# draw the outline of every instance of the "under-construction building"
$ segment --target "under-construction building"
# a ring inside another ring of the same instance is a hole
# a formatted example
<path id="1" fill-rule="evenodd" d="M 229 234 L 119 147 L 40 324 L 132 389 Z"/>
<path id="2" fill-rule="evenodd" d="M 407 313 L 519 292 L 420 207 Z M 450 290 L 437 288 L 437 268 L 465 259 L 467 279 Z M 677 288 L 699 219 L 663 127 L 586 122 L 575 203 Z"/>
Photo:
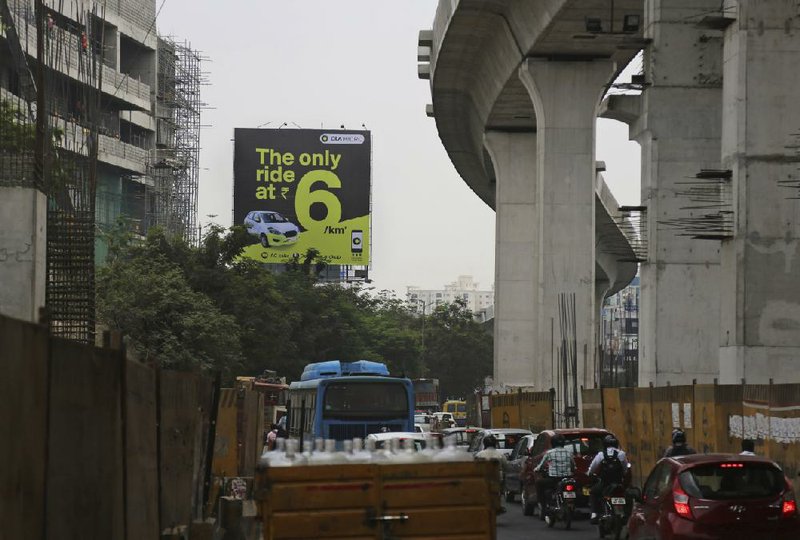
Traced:
<path id="1" fill-rule="evenodd" d="M 188 46 L 157 37 L 155 0 L 116 0 L 110 3 L 75 0 L 0 0 L 0 231 L 0 312 L 28 319 L 36 318 L 40 305 L 45 304 L 52 334 L 86 342 L 95 341 L 94 270 L 107 256 L 107 234 L 118 222 L 140 236 L 155 224 L 190 241 L 195 241 L 202 72 L 199 55 Z"/>

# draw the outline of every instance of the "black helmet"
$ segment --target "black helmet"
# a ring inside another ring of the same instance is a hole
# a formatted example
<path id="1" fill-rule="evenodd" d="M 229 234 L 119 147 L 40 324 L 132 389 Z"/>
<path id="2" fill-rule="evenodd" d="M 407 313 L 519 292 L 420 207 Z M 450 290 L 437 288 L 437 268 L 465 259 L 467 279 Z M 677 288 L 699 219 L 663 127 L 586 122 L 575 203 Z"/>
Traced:
<path id="1" fill-rule="evenodd" d="M 619 442 L 618 439 L 613 435 L 609 434 L 605 436 L 603 440 L 603 444 L 605 448 L 615 448 L 619 446 Z"/>
<path id="2" fill-rule="evenodd" d="M 484 448 L 496 448 L 497 444 L 496 438 L 492 435 L 487 435 L 483 440 L 483 444 Z"/>
<path id="3" fill-rule="evenodd" d="M 687 440 L 686 438 L 686 434 L 681 430 L 674 430 L 672 436 L 672 443 L 675 444 L 685 444 Z"/>
<path id="4" fill-rule="evenodd" d="M 553 447 L 562 447 L 565 445 L 566 441 L 565 437 L 563 435 L 559 434 L 555 434 L 552 438 L 551 442 Z"/>

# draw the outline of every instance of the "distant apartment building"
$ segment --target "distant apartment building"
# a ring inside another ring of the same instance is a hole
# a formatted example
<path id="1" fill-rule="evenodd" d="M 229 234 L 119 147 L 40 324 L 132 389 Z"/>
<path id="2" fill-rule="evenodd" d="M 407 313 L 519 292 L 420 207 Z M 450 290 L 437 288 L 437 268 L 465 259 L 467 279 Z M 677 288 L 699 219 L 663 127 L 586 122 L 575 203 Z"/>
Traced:
<path id="1" fill-rule="evenodd" d="M 94 266 L 103 263 L 107 254 L 106 232 L 120 221 L 131 232 L 143 236 L 151 226 L 159 225 L 170 233 L 194 242 L 197 238 L 196 219 L 200 120 L 200 56 L 187 46 L 157 37 L 155 0 L 116 0 L 112 2 L 45 2 L 37 17 L 34 0 L 0 0 L 0 104 L 5 114 L 0 130 L 4 141 L 29 128 L 44 116 L 47 129 L 43 173 L 34 174 L 32 143 L 19 143 L 16 149 L 0 148 L 0 186 L 9 194 L 24 191 L 46 197 L 46 202 L 33 203 L 30 210 L 15 209 L 19 214 L 42 214 L 42 244 L 46 236 L 46 294 L 51 327 L 55 334 L 90 342 L 94 331 Z"/>
<path id="2" fill-rule="evenodd" d="M 443 289 L 424 289 L 414 286 L 408 286 L 406 298 L 409 303 L 417 305 L 419 310 L 429 312 L 437 305 L 445 303 L 451 303 L 458 299 L 465 301 L 467 306 L 477 317 L 479 313 L 486 313 L 487 309 L 492 308 L 494 304 L 494 290 L 479 290 L 479 283 L 475 282 L 472 275 L 461 275 L 455 282 L 445 285 Z"/>

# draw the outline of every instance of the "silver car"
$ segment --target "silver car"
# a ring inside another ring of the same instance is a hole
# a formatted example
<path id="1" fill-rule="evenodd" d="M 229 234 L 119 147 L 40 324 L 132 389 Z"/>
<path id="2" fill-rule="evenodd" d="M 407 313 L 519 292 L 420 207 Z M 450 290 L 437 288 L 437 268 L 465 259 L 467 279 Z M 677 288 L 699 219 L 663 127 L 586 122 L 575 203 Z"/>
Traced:
<path id="1" fill-rule="evenodd" d="M 277 212 L 273 211 L 251 211 L 246 216 L 244 220 L 244 225 L 250 234 L 258 238 L 262 246 L 266 248 L 271 247 L 288 245 L 297 242 L 300 232 L 298 226 L 293 223 Z"/>

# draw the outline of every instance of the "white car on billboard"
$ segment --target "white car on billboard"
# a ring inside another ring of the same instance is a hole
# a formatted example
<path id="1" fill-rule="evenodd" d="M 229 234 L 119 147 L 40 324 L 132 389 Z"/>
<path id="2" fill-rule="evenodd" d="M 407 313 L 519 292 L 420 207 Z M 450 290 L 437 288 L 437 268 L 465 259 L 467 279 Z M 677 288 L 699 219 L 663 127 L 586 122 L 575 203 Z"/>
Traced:
<path id="1" fill-rule="evenodd" d="M 244 219 L 244 225 L 250 234 L 258 238 L 262 246 L 266 248 L 293 244 L 298 240 L 299 234 L 299 227 L 277 212 L 271 211 L 258 210 L 249 212 Z"/>

